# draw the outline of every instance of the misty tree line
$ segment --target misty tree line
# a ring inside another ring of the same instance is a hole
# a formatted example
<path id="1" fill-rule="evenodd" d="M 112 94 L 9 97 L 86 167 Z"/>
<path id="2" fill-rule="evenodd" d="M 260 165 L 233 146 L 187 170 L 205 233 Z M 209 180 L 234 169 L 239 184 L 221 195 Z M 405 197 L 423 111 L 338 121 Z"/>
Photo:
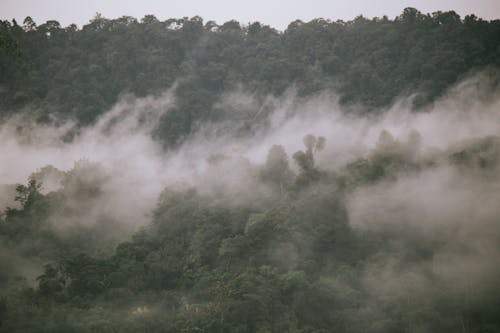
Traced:
<path id="1" fill-rule="evenodd" d="M 26 185 L 18 185 L 16 190 L 19 207 L 5 210 L 0 223 L 0 237 L 2 244 L 22 258 L 42 261 L 45 266 L 34 287 L 6 266 L 10 263 L 1 260 L 0 332 L 421 332 L 500 332 L 500 296 L 496 283 L 468 284 L 464 290 L 457 282 L 442 281 L 435 272 L 426 272 L 425 278 L 432 284 L 422 291 L 409 279 L 401 294 L 374 295 L 364 279 L 366 270 L 393 252 L 401 256 L 396 268 L 402 271 L 432 258 L 445 245 L 417 230 L 357 229 L 350 225 L 345 204 L 345 197 L 357 188 L 387 181 L 395 181 L 398 176 L 414 174 L 434 168 L 445 160 L 462 173 L 496 173 L 500 164 L 500 140 L 496 136 L 471 141 L 464 147 L 442 152 L 432 159 L 418 157 L 420 136 L 411 132 L 407 141 L 398 141 L 387 132 L 382 132 L 377 145 L 367 156 L 354 161 L 335 172 L 320 169 L 314 160 L 327 143 L 323 138 L 310 135 L 304 138 L 304 149 L 293 154 L 293 165 L 282 146 L 272 146 L 264 165 L 250 165 L 245 176 L 265 185 L 266 191 L 241 186 L 239 196 L 255 190 L 255 200 L 232 201 L 233 194 L 221 192 L 202 193 L 198 188 L 182 184 L 169 186 L 162 192 L 150 223 L 110 251 L 101 251 L 110 240 L 96 241 L 113 230 L 114 226 L 103 222 L 87 229 L 78 229 L 61 234 L 49 221 L 51 217 L 79 215 L 95 200 L 99 200 L 100 187 L 107 175 L 99 165 L 83 160 L 67 173 L 48 166 L 33 174 Z M 59 179 L 62 187 L 46 194 L 40 193 L 40 183 L 51 177 Z M 222 168 L 228 155 L 211 159 L 211 168 Z"/>
<path id="2" fill-rule="evenodd" d="M 232 188 L 222 181 L 208 191 L 201 185 L 172 184 L 162 192 L 148 224 L 131 235 L 122 235 L 122 223 L 103 214 L 94 216 L 94 224 L 77 223 L 110 194 L 103 187 L 112 176 L 99 164 L 80 160 L 69 172 L 47 166 L 32 174 L 26 184 L 6 185 L 16 203 L 0 213 L 0 332 L 392 332 L 500 332 L 500 296 L 497 286 L 500 276 L 495 266 L 477 281 L 468 276 L 445 278 L 427 265 L 446 250 L 465 258 L 470 254 L 463 244 L 449 250 L 450 241 L 438 233 L 431 236 L 419 228 L 358 228 L 350 223 L 346 199 L 358 190 L 397 182 L 399 178 L 433 171 L 445 163 L 462 176 L 496 180 L 500 164 L 500 141 L 498 137 L 478 138 L 458 147 L 424 156 L 419 154 L 420 135 L 413 131 L 404 142 L 383 131 L 374 150 L 333 171 L 320 168 L 316 160 L 328 143 L 321 137 L 309 135 L 304 138 L 304 147 L 289 157 L 282 146 L 272 146 L 263 165 L 219 154 L 207 159 L 209 177 L 236 169 L 240 178 Z M 345 108 L 369 113 L 389 105 L 398 97 L 415 93 L 414 108 L 423 108 L 471 71 L 498 67 L 500 59 L 500 21 L 485 21 L 472 15 L 461 18 L 453 11 L 424 14 L 408 7 L 397 19 L 359 17 L 347 22 L 321 20 L 292 22 L 283 33 L 256 22 L 244 26 L 233 20 L 220 25 L 197 17 L 160 21 L 150 14 L 139 21 L 129 16 L 111 20 L 98 15 L 81 29 L 51 21 L 38 25 L 29 17 L 21 24 L 2 20 L 0 27 L 0 118 L 23 113 L 42 123 L 74 119 L 82 126 L 91 124 L 124 94 L 158 95 L 174 84 L 176 105 L 165 113 L 154 135 L 168 146 L 180 143 L 201 124 L 228 120 L 242 116 L 219 105 L 224 94 L 241 86 L 261 102 L 270 94 L 279 95 L 292 88 L 303 98 L 328 89 L 337 91 Z M 256 116 L 231 122 L 246 132 L 270 111 L 263 107 Z M 59 186 L 48 192 L 41 191 L 41 186 L 55 181 Z M 391 265 L 392 275 L 383 275 L 385 265 Z"/>
<path id="3" fill-rule="evenodd" d="M 2 21 L 0 25 L 0 115 L 5 117 L 21 110 L 29 110 L 37 121 L 49 122 L 62 117 L 77 119 L 81 124 L 89 124 L 113 105 L 121 94 L 131 93 L 137 96 L 160 93 L 176 81 L 177 105 L 163 117 L 156 135 L 168 145 L 176 144 L 193 131 L 200 122 L 218 120 L 223 116 L 216 104 L 222 93 L 243 84 L 244 88 L 262 98 L 269 94 L 279 95 L 289 88 L 295 88 L 300 96 L 308 96 L 331 87 L 339 93 L 342 105 L 362 105 L 365 112 L 389 105 L 397 97 L 415 94 L 414 107 L 423 108 L 441 95 L 448 87 L 472 71 L 489 67 L 497 68 L 500 60 L 500 20 L 486 21 L 472 15 L 462 18 L 453 11 L 424 14 L 412 8 L 406 8 L 401 15 L 392 20 L 386 17 L 369 19 L 359 16 L 350 22 L 316 19 L 309 22 L 294 21 L 282 32 L 256 22 L 245 25 L 231 20 L 221 25 L 195 17 L 160 21 L 150 14 L 139 20 L 126 16 L 116 19 L 107 19 L 98 14 L 80 29 L 74 24 L 64 28 L 56 20 L 37 25 L 29 16 L 21 24 L 15 21 Z"/>

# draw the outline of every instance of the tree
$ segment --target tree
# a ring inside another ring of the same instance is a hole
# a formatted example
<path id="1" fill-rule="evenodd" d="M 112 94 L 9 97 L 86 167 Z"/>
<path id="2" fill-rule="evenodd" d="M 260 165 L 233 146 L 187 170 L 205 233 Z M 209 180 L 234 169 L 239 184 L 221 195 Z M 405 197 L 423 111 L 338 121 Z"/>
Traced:
<path id="1" fill-rule="evenodd" d="M 283 147 L 279 145 L 273 145 L 269 151 L 267 157 L 266 162 L 264 166 L 261 171 L 261 178 L 266 182 L 278 188 L 283 195 L 286 188 L 290 185 L 293 174 L 289 166 L 288 157 Z"/>
<path id="2" fill-rule="evenodd" d="M 42 195 L 40 191 L 42 184 L 37 182 L 38 181 L 34 179 L 30 179 L 27 185 L 20 184 L 16 187 L 17 195 L 15 198 L 16 201 L 20 202 L 23 210 L 28 210 L 33 206 L 37 199 L 41 197 Z"/>
<path id="3" fill-rule="evenodd" d="M 293 157 L 300 169 L 300 173 L 297 177 L 296 182 L 299 185 L 306 185 L 310 183 L 319 179 L 321 172 L 316 168 L 314 158 L 314 153 L 323 149 L 325 146 L 326 141 L 324 137 L 316 137 L 310 134 L 304 137 L 303 141 L 307 151 L 299 151 L 294 153 Z"/>
<path id="4" fill-rule="evenodd" d="M 24 19 L 23 24 L 23 28 L 26 32 L 35 31 L 37 28 L 37 26 L 33 19 L 29 16 L 28 16 Z"/>
<path id="5" fill-rule="evenodd" d="M 22 64 L 23 58 L 23 54 L 17 42 L 14 38 L 11 32 L 12 29 L 8 21 L 0 21 L 0 50 L 10 57 L 14 59 L 18 65 Z"/>

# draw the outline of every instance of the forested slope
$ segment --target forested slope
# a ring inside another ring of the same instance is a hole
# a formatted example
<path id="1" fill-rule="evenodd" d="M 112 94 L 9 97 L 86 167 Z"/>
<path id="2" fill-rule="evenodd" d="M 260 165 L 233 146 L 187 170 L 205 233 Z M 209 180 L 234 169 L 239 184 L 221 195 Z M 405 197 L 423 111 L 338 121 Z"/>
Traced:
<path id="1" fill-rule="evenodd" d="M 56 21 L 48 21 L 37 26 L 29 17 L 20 25 L 6 21 L 2 22 L 2 33 L 10 35 L 24 54 L 25 66 L 15 66 L 16 59 L 0 52 L 0 111 L 4 116 L 28 108 L 41 121 L 50 121 L 50 114 L 74 118 L 83 124 L 89 124 L 116 102 L 120 94 L 132 93 L 137 96 L 160 93 L 176 81 L 178 104 L 164 118 L 158 134 L 167 144 L 176 143 L 194 130 L 197 122 L 220 118 L 215 105 L 222 93 L 239 85 L 254 93 L 280 95 L 288 88 L 295 87 L 302 96 L 314 94 L 326 88 L 335 88 L 343 104 L 359 104 L 365 111 L 390 105 L 396 98 L 416 94 L 415 107 L 422 107 L 441 95 L 448 87 L 473 71 L 500 65 L 500 21 L 485 21 L 472 15 L 461 18 L 454 12 L 439 12 L 426 15 L 408 7 L 401 15 L 392 20 L 387 17 L 368 19 L 361 16 L 347 22 L 318 19 L 308 22 L 294 21 L 282 33 L 257 22 L 245 25 L 235 21 L 229 21 L 219 26 L 212 21 L 205 22 L 199 17 L 159 21 L 153 16 L 146 16 L 139 21 L 131 17 L 107 19 L 98 15 L 79 30 L 75 25 L 63 27 Z"/>
<path id="2" fill-rule="evenodd" d="M 319 169 L 315 164 L 315 155 L 323 143 L 321 138 L 310 136 L 304 139 L 306 147 L 292 156 L 299 167 L 297 174 L 291 171 L 287 155 L 279 145 L 272 148 L 264 165 L 247 167 L 245 176 L 266 187 L 242 188 L 231 194 L 212 189 L 208 192 L 189 186 L 170 186 L 160 196 L 151 223 L 108 254 L 94 253 L 109 239 L 120 226 L 102 223 L 87 229 L 74 225 L 61 234 L 50 220 L 57 216 L 79 216 L 91 200 L 99 200 L 99 183 L 74 181 L 86 169 L 91 172 L 95 165 L 80 165 L 66 175 L 61 189 L 46 195 L 40 193 L 35 178 L 27 185 L 17 188 L 21 208 L 7 210 L 0 231 L 3 243 L 21 259 L 35 259 L 47 263 L 33 288 L 15 276 L 24 272 L 8 269 L 4 260 L 2 282 L 5 289 L 1 305 L 1 331 L 6 332 L 321 332 L 387 332 L 442 331 L 499 332 L 500 297 L 497 286 L 500 273 L 495 265 L 498 253 L 498 226 L 490 224 L 499 212 L 495 207 L 473 223 L 467 222 L 468 208 L 455 207 L 455 211 L 440 211 L 461 202 L 463 195 L 469 200 L 483 200 L 469 196 L 471 180 L 490 196 L 489 202 L 499 194 L 483 182 L 498 181 L 500 138 L 492 137 L 467 143 L 461 148 L 431 158 L 420 156 L 414 137 L 400 143 L 385 132 L 376 147 L 365 159 L 356 160 L 334 173 Z M 367 226 L 350 225 L 345 198 L 372 190 L 381 185 L 385 192 L 366 195 L 363 200 L 375 200 L 375 206 L 360 212 L 371 224 Z M 441 195 L 449 194 L 447 185 L 450 180 L 454 183 L 454 194 L 437 209 L 431 204 L 437 197 L 422 199 L 419 195 L 433 193 L 436 182 Z M 79 207 L 70 207 L 74 186 L 78 186 Z M 431 214 L 410 215 L 414 210 L 427 209 Z M 245 190 L 254 192 L 242 202 L 234 196 L 245 196 Z M 408 179 L 401 192 L 399 179 Z M 433 220 L 441 214 L 445 214 L 436 225 Z M 216 162 L 211 168 L 224 168 Z M 20 262 L 12 267 L 21 268 Z"/>
<path id="3" fill-rule="evenodd" d="M 160 21 L 154 17 L 107 19 L 98 15 L 82 28 L 62 26 L 52 20 L 38 26 L 28 17 L 21 26 L 14 22 L 1 22 L 0 48 L 0 332 L 404 332 L 500 332 L 500 268 L 500 136 L 500 21 L 485 21 L 472 15 L 462 18 L 452 11 L 425 15 L 409 7 L 397 19 L 358 17 L 350 22 L 293 21 L 283 33 L 257 23 L 245 25 L 232 21 L 219 25 L 198 17 Z"/>

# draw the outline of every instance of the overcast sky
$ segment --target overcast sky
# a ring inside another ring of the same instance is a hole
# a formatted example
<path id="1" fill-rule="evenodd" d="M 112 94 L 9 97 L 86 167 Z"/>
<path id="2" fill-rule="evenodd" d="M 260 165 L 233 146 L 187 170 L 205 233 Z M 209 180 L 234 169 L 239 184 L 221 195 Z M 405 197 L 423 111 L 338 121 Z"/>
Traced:
<path id="1" fill-rule="evenodd" d="M 145 14 L 152 14 L 162 20 L 169 18 L 191 17 L 197 15 L 201 16 L 205 21 L 214 20 L 219 24 L 231 19 L 235 19 L 243 23 L 258 21 L 282 30 L 292 21 L 298 19 L 306 21 L 319 17 L 335 20 L 339 19 L 349 20 L 361 14 L 369 18 L 386 15 L 392 18 L 400 14 L 405 7 L 414 7 L 425 13 L 440 10 L 454 10 L 463 17 L 471 13 L 488 20 L 500 18 L 500 0 L 408 0 L 404 1 L 390 0 L 281 0 L 247 0 L 243 1 L 229 0 L 143 0 L 137 1 L 115 0 L 0 0 L 0 19 L 10 19 L 15 18 L 20 24 L 28 14 L 38 25 L 50 19 L 58 20 L 64 27 L 74 22 L 80 27 L 85 24 L 98 12 L 107 18 L 114 18 L 127 15 L 141 19 Z"/>

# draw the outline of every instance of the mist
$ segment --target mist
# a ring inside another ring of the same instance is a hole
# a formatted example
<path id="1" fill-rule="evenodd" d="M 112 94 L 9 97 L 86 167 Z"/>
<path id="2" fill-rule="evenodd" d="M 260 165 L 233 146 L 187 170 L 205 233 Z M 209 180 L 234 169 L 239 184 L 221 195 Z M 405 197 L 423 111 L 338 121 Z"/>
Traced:
<path id="1" fill-rule="evenodd" d="M 499 164 L 500 140 L 496 135 L 500 132 L 500 93 L 488 74 L 484 72 L 470 77 L 454 86 L 424 111 L 416 112 L 412 109 L 412 96 L 400 98 L 390 106 L 367 115 L 342 108 L 334 91 L 326 90 L 307 98 L 299 97 L 293 88 L 278 96 L 256 96 L 242 86 L 223 94 L 216 107 L 226 113 L 223 121 L 199 124 L 180 146 L 167 149 L 153 136 L 159 119 L 175 106 L 176 84 L 162 94 L 144 97 L 124 96 L 92 125 L 80 128 L 72 121 L 60 120 L 44 125 L 30 120 L 26 115 L 18 114 L 5 121 L 0 128 L 0 153 L 2 157 L 0 203 L 3 207 L 16 207 L 14 183 L 25 184 L 30 178 L 40 180 L 43 194 L 60 193 L 65 194 L 64 208 L 51 214 L 50 223 L 55 233 L 70 240 L 80 233 L 96 232 L 98 240 L 85 250 L 90 253 L 111 253 L 114 246 L 149 224 L 163 189 L 189 188 L 221 205 L 250 207 L 254 209 L 270 206 L 268 202 L 282 196 L 265 183 L 260 175 L 272 146 L 280 145 L 289 157 L 304 148 L 303 138 L 309 134 L 326 139 L 325 148 L 314 152 L 316 167 L 334 177 L 350 177 L 350 167 L 357 161 L 375 161 L 382 156 L 394 156 L 413 167 L 388 169 L 381 180 L 355 183 L 343 195 L 349 227 L 362 235 L 380 235 L 390 240 L 357 268 L 358 280 L 366 294 L 353 314 L 346 317 L 353 326 L 357 317 L 369 321 L 392 317 L 384 306 L 391 300 L 407 300 L 409 307 L 419 308 L 442 299 L 463 299 L 469 302 L 485 302 L 494 293 L 500 272 L 495 263 L 500 253 L 500 228 L 498 224 L 500 192 Z M 270 249 L 267 256 L 292 269 L 304 248 L 316 246 L 312 240 L 296 236 L 296 244 L 284 243 Z M 2 262 L 14 263 L 16 273 L 34 279 L 41 271 L 42 261 L 31 259 L 22 248 L 3 255 Z M 458 165 L 452 156 L 477 146 L 482 159 Z M 321 282 L 329 288 L 348 288 L 349 282 L 324 273 Z M 98 187 L 98 192 L 82 198 L 82 184 Z M 321 186 L 312 184 L 312 189 L 298 195 L 306 197 L 315 191 L 321 194 Z M 291 172 L 300 174 L 300 167 L 289 159 Z M 425 331 L 431 329 L 415 319 L 418 329 Z M 418 251 L 430 252 L 415 260 Z M 482 162 L 489 164 L 486 169 L 480 167 Z"/>
<path id="2" fill-rule="evenodd" d="M 269 96 L 259 99 L 239 86 L 237 90 L 223 94 L 218 107 L 229 113 L 223 122 L 203 124 L 176 149 L 166 150 L 153 138 L 156 122 L 175 105 L 175 85 L 161 95 L 142 98 L 125 96 L 91 126 L 79 128 L 71 121 L 57 121 L 58 125 L 41 125 L 20 114 L 5 121 L 0 128 L 0 153 L 3 159 L 0 175 L 0 183 L 5 185 L 25 182 L 32 173 L 48 165 L 65 172 L 71 170 L 79 160 L 99 164 L 107 175 L 102 185 L 104 193 L 100 209 L 106 211 L 126 225 L 143 225 L 152 209 L 161 190 L 170 184 L 185 183 L 205 189 L 221 186 L 231 189 L 231 196 L 262 192 L 251 166 L 264 164 L 269 148 L 276 144 L 283 146 L 289 156 L 303 147 L 302 138 L 309 133 L 326 138 L 326 148 L 317 155 L 318 167 L 327 170 L 340 170 L 350 162 L 382 150 L 396 149 L 413 134 L 418 136 L 417 159 L 424 160 L 458 149 L 470 139 L 500 134 L 500 123 L 498 90 L 488 73 L 484 72 L 475 75 L 456 85 L 424 112 L 413 112 L 411 106 L 411 97 L 398 99 L 392 106 L 367 116 L 345 111 L 339 104 L 337 95 L 332 91 L 324 91 L 310 98 L 299 98 L 293 89 L 280 96 Z M 249 119 L 257 121 L 251 130 L 241 135 L 236 125 Z M 57 180 L 42 180 L 42 190 L 46 192 L 57 190 Z M 441 174 L 448 175 L 442 167 L 425 172 L 445 182 Z M 2 201 L 13 203 L 11 192 L 2 194 Z M 479 181 L 469 180 L 479 189 L 484 187 Z M 219 155 L 216 168 L 209 160 Z M 386 143 L 382 142 L 381 133 L 386 133 Z M 375 192 L 386 192 L 382 190 L 370 189 Z M 449 184 L 457 184 L 453 178 Z"/>

